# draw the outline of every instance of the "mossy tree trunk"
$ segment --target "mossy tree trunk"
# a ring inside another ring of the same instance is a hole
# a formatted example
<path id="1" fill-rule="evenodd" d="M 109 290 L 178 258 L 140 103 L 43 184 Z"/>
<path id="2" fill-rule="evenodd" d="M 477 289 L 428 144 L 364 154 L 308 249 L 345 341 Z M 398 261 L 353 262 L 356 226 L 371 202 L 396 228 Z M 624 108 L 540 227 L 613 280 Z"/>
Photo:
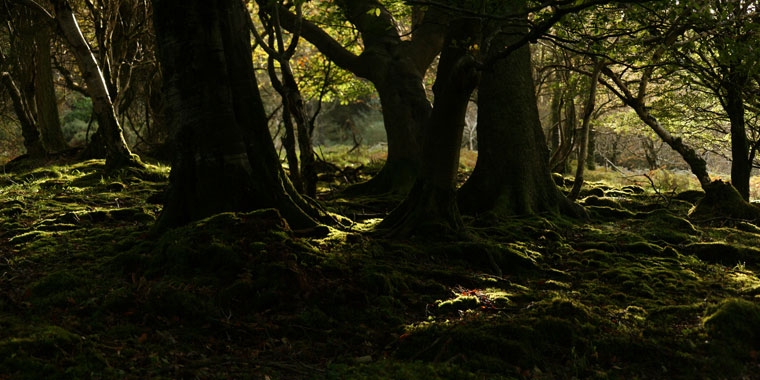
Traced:
<path id="1" fill-rule="evenodd" d="M 452 234 L 456 235 L 463 232 L 464 227 L 456 202 L 455 182 L 458 168 L 460 150 L 467 106 L 471 93 L 477 85 L 479 73 L 476 69 L 474 59 L 468 52 L 469 45 L 477 34 L 477 22 L 458 20 L 451 23 L 447 40 L 442 50 L 434 87 L 434 106 L 426 128 L 423 150 L 423 160 L 419 175 L 405 200 L 377 227 L 381 230 L 387 230 L 390 237 L 405 237 L 418 233 L 424 234 L 435 233 Z"/>
<path id="2" fill-rule="evenodd" d="M 464 213 L 473 215 L 490 212 L 505 216 L 530 214 L 544 212 L 563 212 L 572 215 L 584 215 L 582 208 L 569 201 L 557 188 L 551 177 L 548 159 L 549 153 L 539 119 L 531 68 L 530 48 L 526 45 L 511 53 L 508 57 L 498 60 L 483 71 L 479 89 L 478 121 L 479 153 L 474 171 L 458 192 L 459 209 Z M 488 53 L 494 54 L 512 42 L 518 40 L 527 30 L 512 28 L 497 32 Z"/>
<path id="3" fill-rule="evenodd" d="M 207 3 L 176 0 L 154 0 L 154 22 L 166 89 L 168 114 L 176 134 L 177 153 L 173 163 L 167 201 L 158 222 L 159 228 L 176 226 L 221 212 L 275 207 L 294 228 L 309 228 L 318 224 L 311 216 L 316 214 L 294 189 L 281 167 L 267 125 L 267 119 L 259 93 L 252 63 L 249 34 L 240 31 L 247 31 L 247 12 L 239 0 L 219 0 Z"/>
<path id="4" fill-rule="evenodd" d="M 131 152 L 125 141 L 122 129 L 117 119 L 113 104 L 101 69 L 81 31 L 70 6 L 66 0 L 53 0 L 55 11 L 55 19 L 60 30 L 75 57 L 82 76 L 87 86 L 87 90 L 92 100 L 94 113 L 98 122 L 98 139 L 93 139 L 91 143 L 103 144 L 105 148 L 106 167 L 110 169 L 116 169 L 129 166 L 143 166 L 138 157 Z"/>

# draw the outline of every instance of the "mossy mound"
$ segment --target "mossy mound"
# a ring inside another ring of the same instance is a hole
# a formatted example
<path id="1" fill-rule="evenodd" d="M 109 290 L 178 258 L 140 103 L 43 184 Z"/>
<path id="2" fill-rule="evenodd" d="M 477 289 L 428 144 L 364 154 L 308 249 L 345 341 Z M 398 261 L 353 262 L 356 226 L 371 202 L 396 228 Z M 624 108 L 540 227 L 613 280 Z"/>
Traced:
<path id="1" fill-rule="evenodd" d="M 677 193 L 674 199 L 685 201 L 690 203 L 695 204 L 701 199 L 705 196 L 705 192 L 700 190 L 688 190 Z"/>
<path id="2" fill-rule="evenodd" d="M 760 219 L 760 208 L 744 200 L 735 188 L 729 183 L 718 180 L 706 186 L 705 196 L 697 202 L 695 206 L 689 212 L 689 217 L 693 220 L 704 223 L 719 222 L 723 222 L 727 220 L 739 219 L 752 221 Z"/>
<path id="3" fill-rule="evenodd" d="M 731 266 L 745 262 L 754 263 L 760 262 L 760 249 L 722 242 L 700 242 L 685 246 L 683 252 L 694 255 L 704 261 L 712 263 L 719 263 L 727 266 Z"/>

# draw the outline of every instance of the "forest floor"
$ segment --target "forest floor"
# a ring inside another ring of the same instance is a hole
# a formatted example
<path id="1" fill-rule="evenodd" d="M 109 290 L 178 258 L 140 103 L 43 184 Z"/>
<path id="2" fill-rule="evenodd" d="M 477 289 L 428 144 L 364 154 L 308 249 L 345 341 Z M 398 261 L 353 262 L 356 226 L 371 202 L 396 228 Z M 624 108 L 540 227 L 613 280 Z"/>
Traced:
<path id="1" fill-rule="evenodd" d="M 356 219 L 356 225 L 321 238 L 297 236 L 274 210 L 222 214 L 158 235 L 151 231 L 170 169 L 160 166 L 105 174 L 102 160 L 72 164 L 53 164 L 0 176 L 0 379 L 110 378 L 395 379 L 760 379 L 760 227 L 744 221 L 697 223 L 686 216 L 699 192 L 667 193 L 633 185 L 616 188 L 600 182 L 587 187 L 583 201 L 593 218 L 587 222 L 547 216 L 506 219 L 487 216 L 465 219 L 471 237 L 462 241 L 444 237 L 391 241 L 366 233 L 398 200 L 324 198 L 327 209 Z M 325 195 L 349 176 L 362 177 L 339 161 L 323 174 Z"/>

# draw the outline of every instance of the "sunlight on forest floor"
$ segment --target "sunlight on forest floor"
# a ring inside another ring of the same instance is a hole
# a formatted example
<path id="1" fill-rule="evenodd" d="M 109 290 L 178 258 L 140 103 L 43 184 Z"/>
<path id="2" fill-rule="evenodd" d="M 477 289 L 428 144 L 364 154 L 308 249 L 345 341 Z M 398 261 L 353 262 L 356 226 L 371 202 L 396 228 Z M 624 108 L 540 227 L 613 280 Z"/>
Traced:
<path id="1" fill-rule="evenodd" d="M 105 175 L 102 161 L 93 160 L 72 165 L 50 166 L 0 177 L 0 373 L 16 378 L 207 378 L 444 379 L 731 378 L 760 376 L 760 278 L 760 227 L 742 221 L 696 225 L 686 217 L 692 205 L 679 176 L 677 189 L 656 194 L 649 182 L 625 182 L 602 170 L 592 172 L 593 186 L 585 186 L 583 202 L 593 218 L 587 223 L 555 217 L 497 219 L 492 216 L 464 217 L 472 238 L 463 242 L 446 237 L 389 241 L 366 233 L 396 203 L 391 199 L 325 201 L 327 209 L 346 215 L 364 215 L 348 230 L 334 230 L 323 239 L 297 237 L 275 210 L 220 214 L 158 236 L 151 231 L 168 177 L 168 168 L 155 166 Z M 325 191 L 339 188 L 346 166 L 366 165 L 368 175 L 382 161 L 323 152 L 335 165 Z"/>

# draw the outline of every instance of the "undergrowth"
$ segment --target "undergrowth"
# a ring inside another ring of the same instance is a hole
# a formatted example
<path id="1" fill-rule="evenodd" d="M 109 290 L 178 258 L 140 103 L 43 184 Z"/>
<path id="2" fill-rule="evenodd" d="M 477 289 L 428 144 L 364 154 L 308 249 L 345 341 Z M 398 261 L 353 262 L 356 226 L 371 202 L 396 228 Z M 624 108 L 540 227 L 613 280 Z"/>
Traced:
<path id="1" fill-rule="evenodd" d="M 0 175 L 0 378 L 38 379 L 43 378 L 466 379 L 688 379 L 755 378 L 760 376 L 758 357 L 760 334 L 759 228 L 749 222 L 704 226 L 688 220 L 691 203 L 676 196 L 666 199 L 642 185 L 611 186 L 601 183 L 585 188 L 583 201 L 593 218 L 589 223 L 544 216 L 502 219 L 491 216 L 465 217 L 471 237 L 468 241 L 385 240 L 366 233 L 397 199 L 333 199 L 325 203 L 332 211 L 355 217 L 356 224 L 320 239 L 296 237 L 276 210 L 220 214 L 156 236 L 150 227 L 160 209 L 169 169 L 150 165 L 145 169 L 106 174 L 101 160 Z"/>

